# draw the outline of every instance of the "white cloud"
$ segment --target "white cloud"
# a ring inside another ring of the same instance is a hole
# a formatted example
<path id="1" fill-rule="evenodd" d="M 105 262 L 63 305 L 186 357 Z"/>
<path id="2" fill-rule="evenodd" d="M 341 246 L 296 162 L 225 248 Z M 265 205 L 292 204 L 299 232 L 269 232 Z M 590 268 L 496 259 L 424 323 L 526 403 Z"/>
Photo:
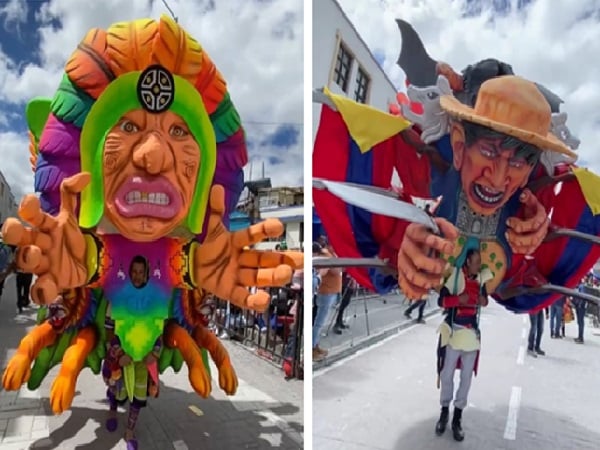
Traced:
<path id="1" fill-rule="evenodd" d="M 595 172 L 600 173 L 600 155 L 596 147 L 600 139 L 600 67 L 597 56 L 600 52 L 600 24 L 594 17 L 599 18 L 600 4 L 595 0 L 536 0 L 522 12 L 513 11 L 503 16 L 493 15 L 488 8 L 481 16 L 466 18 L 461 16 L 467 1 L 429 0 L 425 1 L 409 0 L 384 1 L 380 0 L 337 0 L 370 48 L 383 50 L 385 54 L 384 69 L 397 86 L 404 86 L 404 74 L 396 64 L 401 44 L 400 34 L 395 19 L 400 18 L 411 23 L 421 36 L 429 53 L 434 59 L 447 62 L 458 71 L 473 63 L 486 58 L 495 58 L 511 64 L 516 73 L 544 85 L 558 94 L 565 102 L 560 108 L 569 114 L 568 126 L 582 141 L 579 151 L 580 159 L 587 162 Z M 482 1 L 484 8 L 494 2 Z"/>
<path id="2" fill-rule="evenodd" d="M 247 127 L 249 139 L 261 141 L 266 133 L 275 131 L 276 125 L 252 125 L 251 122 L 282 123 L 303 123 L 303 21 L 302 0 L 267 2 L 240 0 L 219 1 L 169 0 L 168 3 L 184 28 L 203 46 L 226 79 L 233 100 L 244 121 L 250 122 Z M 2 52 L 0 42 L 0 100 L 21 106 L 35 96 L 52 97 L 59 82 L 67 59 L 90 28 L 100 27 L 105 29 L 113 23 L 147 17 L 158 19 L 162 13 L 168 14 L 161 1 L 133 0 L 125 2 L 121 0 L 107 0 L 100 2 L 87 2 L 84 7 L 79 0 L 50 0 L 35 17 L 42 42 L 36 51 L 41 61 L 40 65 L 29 64 L 19 70 Z M 266 161 L 266 175 L 272 177 L 274 185 L 296 185 L 302 183 L 302 141 L 285 152 L 272 146 L 262 147 L 259 154 L 249 156 Z M 33 187 L 28 159 L 27 136 L 18 136 L 13 133 L 3 133 L 9 140 L 0 142 L 1 150 L 14 163 L 1 169 L 15 192 L 32 191 Z M 286 165 L 273 167 L 268 162 L 268 156 L 284 157 Z M 60 19 L 62 27 L 58 30 L 52 22 Z M 280 34 L 274 35 L 272 30 L 278 30 Z"/>
<path id="3" fill-rule="evenodd" d="M 5 29 L 9 30 L 11 25 L 15 25 L 16 30 L 20 35 L 20 24 L 25 23 L 27 19 L 28 9 L 27 5 L 26 0 L 9 0 L 0 9 L 0 18 L 4 18 L 4 25 Z"/>

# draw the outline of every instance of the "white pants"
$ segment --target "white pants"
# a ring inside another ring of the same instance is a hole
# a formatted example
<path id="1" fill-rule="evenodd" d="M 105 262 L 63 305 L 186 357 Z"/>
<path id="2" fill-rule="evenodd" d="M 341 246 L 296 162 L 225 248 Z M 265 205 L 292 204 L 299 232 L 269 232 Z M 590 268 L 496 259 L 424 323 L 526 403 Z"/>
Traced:
<path id="1" fill-rule="evenodd" d="M 464 409 L 466 406 L 475 364 L 478 351 L 470 351 L 468 352 L 454 349 L 448 344 L 446 348 L 444 363 L 440 376 L 441 387 L 440 402 L 442 407 L 449 407 L 453 399 L 455 408 Z M 454 396 L 454 375 L 459 357 L 461 360 L 460 381 L 456 396 Z"/>

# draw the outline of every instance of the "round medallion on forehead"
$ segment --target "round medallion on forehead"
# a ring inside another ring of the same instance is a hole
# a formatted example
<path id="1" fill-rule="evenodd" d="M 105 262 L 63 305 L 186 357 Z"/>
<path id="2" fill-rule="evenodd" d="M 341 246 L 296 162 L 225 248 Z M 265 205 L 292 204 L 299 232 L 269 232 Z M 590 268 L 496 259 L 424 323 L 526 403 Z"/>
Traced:
<path id="1" fill-rule="evenodd" d="M 143 108 L 149 112 L 154 113 L 160 113 L 167 110 L 171 105 L 174 99 L 174 80 L 172 75 L 168 70 L 161 66 L 157 65 L 153 65 L 143 71 L 139 79 L 137 87 L 137 92 L 138 98 Z"/>

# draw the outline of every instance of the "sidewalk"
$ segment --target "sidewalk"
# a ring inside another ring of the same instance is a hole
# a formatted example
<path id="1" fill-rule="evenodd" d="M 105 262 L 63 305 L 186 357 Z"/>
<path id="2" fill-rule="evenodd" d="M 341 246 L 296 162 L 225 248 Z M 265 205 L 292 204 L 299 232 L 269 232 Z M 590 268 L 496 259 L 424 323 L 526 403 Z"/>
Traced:
<path id="1" fill-rule="evenodd" d="M 177 375 L 169 370 L 161 376 L 160 398 L 149 401 L 148 407 L 142 410 L 137 424 L 137 436 L 140 450 L 151 449 L 161 450 L 172 449 L 301 449 L 303 445 L 303 382 L 296 380 L 285 381 L 280 369 L 258 358 L 236 344 L 224 341 L 239 379 L 238 393 L 233 397 L 227 397 L 218 386 L 218 371 L 212 366 L 213 390 L 210 398 L 202 399 L 190 388 L 185 365 Z M 127 412 L 119 412 L 120 428 L 114 433 L 109 433 L 103 428 L 106 408 L 104 384 L 100 376 L 96 376 L 88 369 L 84 369 L 78 379 L 76 394 L 71 410 L 55 417 L 50 410 L 48 398 L 52 382 L 58 370 L 56 367 L 46 378 L 38 391 L 30 392 L 24 387 L 18 392 L 0 391 L 0 446 L 1 450 L 42 449 L 84 449 L 89 450 L 126 449 L 122 436 Z M 7 280 L 3 296 L 0 302 L 0 343 L 3 369 L 27 329 L 35 325 L 35 310 L 31 309 L 18 316 L 16 312 L 16 291 L 13 276 Z"/>
<path id="2" fill-rule="evenodd" d="M 418 309 L 413 310 L 412 319 L 408 319 L 403 315 L 410 304 L 403 295 L 392 294 L 381 297 L 377 295 L 354 297 L 345 312 L 345 321 L 349 328 L 343 331 L 341 335 L 335 334 L 333 325 L 337 314 L 337 306 L 330 316 L 325 328 L 322 332 L 320 347 L 329 351 L 328 355 L 323 361 L 313 362 L 313 369 L 317 370 L 349 356 L 415 323 L 415 319 L 418 315 Z M 431 296 L 428 301 L 424 313 L 425 319 L 434 315 L 440 311 L 437 305 L 437 299 Z"/>

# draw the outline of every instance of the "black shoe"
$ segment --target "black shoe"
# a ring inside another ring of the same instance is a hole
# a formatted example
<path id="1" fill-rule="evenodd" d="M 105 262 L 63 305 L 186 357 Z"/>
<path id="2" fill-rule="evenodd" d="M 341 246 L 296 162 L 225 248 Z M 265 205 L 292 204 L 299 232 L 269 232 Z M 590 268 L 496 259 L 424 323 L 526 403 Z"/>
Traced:
<path id="1" fill-rule="evenodd" d="M 441 410 L 440 417 L 436 425 L 435 429 L 436 435 L 440 436 L 445 432 L 449 417 L 449 408 L 447 407 L 442 407 Z"/>
<path id="2" fill-rule="evenodd" d="M 582 344 L 584 343 L 584 340 L 579 338 L 576 338 L 574 341 L 575 343 Z"/>
<path id="3" fill-rule="evenodd" d="M 408 310 L 406 311 L 405 311 L 404 315 L 407 319 L 411 319 L 411 314 Z"/>
<path id="4" fill-rule="evenodd" d="M 417 320 L 416 318 L 415 323 L 420 324 L 424 324 L 427 322 L 424 319 L 420 318 L 418 319 Z"/>
<path id="5" fill-rule="evenodd" d="M 537 354 L 541 356 L 545 356 L 547 354 L 544 351 L 539 348 L 535 350 L 536 354 Z"/>
<path id="6" fill-rule="evenodd" d="M 528 348 L 527 353 L 531 356 L 535 358 L 537 358 L 537 354 L 532 348 Z"/>
<path id="7" fill-rule="evenodd" d="M 334 328 L 334 333 L 340 335 L 342 334 L 342 329 L 339 325 L 335 325 Z"/>
<path id="8" fill-rule="evenodd" d="M 552 333 L 550 337 L 553 339 L 554 339 L 557 337 L 553 334 Z"/>
<path id="9" fill-rule="evenodd" d="M 464 433 L 461 426 L 462 410 L 458 408 L 455 408 L 452 423 L 452 428 L 453 436 L 456 441 L 464 441 Z"/>

